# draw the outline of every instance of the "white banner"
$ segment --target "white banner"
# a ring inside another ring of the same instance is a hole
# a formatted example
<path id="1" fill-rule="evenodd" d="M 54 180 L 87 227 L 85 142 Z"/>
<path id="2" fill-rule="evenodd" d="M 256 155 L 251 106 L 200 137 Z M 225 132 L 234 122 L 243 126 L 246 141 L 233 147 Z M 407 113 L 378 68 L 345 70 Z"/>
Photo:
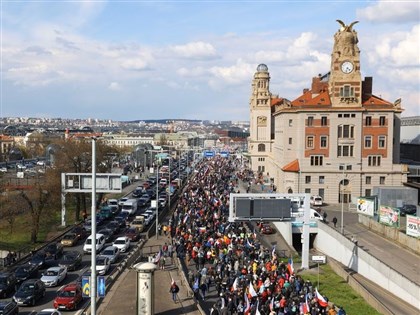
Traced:
<path id="1" fill-rule="evenodd" d="M 412 236 L 416 238 L 420 238 L 420 217 L 419 217 L 408 215 L 406 217 L 406 234 L 410 236 Z"/>
<path id="2" fill-rule="evenodd" d="M 374 215 L 374 200 L 367 199 L 361 198 L 357 198 L 357 211 L 358 213 L 373 217 Z"/>

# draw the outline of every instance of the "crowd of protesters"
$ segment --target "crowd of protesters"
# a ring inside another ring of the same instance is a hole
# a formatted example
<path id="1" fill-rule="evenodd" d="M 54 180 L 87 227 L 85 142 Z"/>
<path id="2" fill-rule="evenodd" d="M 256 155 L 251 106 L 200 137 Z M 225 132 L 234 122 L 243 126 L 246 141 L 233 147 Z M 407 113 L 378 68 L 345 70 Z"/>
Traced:
<path id="1" fill-rule="evenodd" d="M 178 202 L 169 223 L 173 247 L 178 257 L 188 265 L 195 264 L 195 271 L 190 271 L 188 278 L 197 300 L 206 300 L 209 291 L 216 290 L 218 298 L 211 311 L 212 314 L 254 314 L 287 315 L 346 314 L 342 308 L 338 310 L 322 296 L 312 284 L 294 272 L 293 260 L 283 261 L 277 256 L 275 248 L 266 248 L 259 241 L 255 233 L 244 223 L 228 223 L 229 201 L 229 194 L 238 192 L 238 180 L 250 181 L 252 175 L 249 170 L 241 170 L 240 159 L 216 157 L 197 164 L 194 179 L 189 182 Z"/>

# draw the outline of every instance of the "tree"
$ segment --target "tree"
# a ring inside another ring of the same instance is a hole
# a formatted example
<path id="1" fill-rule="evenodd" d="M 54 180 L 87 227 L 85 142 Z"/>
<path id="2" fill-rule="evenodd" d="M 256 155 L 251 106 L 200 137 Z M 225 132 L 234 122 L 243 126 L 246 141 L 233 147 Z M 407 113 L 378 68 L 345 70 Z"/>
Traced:
<path id="1" fill-rule="evenodd" d="M 0 217 L 8 223 L 9 227 L 9 234 L 13 234 L 14 229 L 14 225 L 17 215 L 22 214 L 22 209 L 20 209 L 19 195 L 14 192 L 4 191 L 0 197 L 0 204 L 1 202 L 0 211 Z"/>

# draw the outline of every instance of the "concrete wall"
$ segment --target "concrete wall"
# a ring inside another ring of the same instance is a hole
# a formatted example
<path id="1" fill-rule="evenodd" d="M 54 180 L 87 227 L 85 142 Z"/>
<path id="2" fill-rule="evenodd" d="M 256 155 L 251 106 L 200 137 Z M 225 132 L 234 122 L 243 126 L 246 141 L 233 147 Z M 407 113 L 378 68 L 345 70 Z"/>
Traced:
<path id="1" fill-rule="evenodd" d="M 366 252 L 362 249 L 354 245 L 351 241 L 344 237 L 337 231 L 325 225 L 318 225 L 318 234 L 314 242 L 314 247 L 318 250 L 322 252 L 355 271 L 361 275 L 402 299 L 420 310 L 420 288 L 419 286 Z"/>
<path id="2" fill-rule="evenodd" d="M 293 248 L 293 247 L 292 226 L 290 222 L 273 222 L 274 225 L 278 230 L 281 234 L 288 245 Z"/>
<path id="3" fill-rule="evenodd" d="M 387 226 L 376 221 L 369 217 L 363 215 L 359 215 L 359 222 L 367 227 L 371 230 L 382 235 L 387 238 L 399 243 L 403 246 L 412 250 L 418 254 L 420 254 L 420 240 L 413 237 L 407 235 L 399 231 L 398 229 Z"/>

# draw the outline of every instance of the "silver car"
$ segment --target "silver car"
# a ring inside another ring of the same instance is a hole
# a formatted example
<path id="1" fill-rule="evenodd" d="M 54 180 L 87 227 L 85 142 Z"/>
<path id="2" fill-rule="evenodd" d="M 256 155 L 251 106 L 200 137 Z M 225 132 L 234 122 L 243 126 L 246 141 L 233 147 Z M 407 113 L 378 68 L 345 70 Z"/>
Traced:
<path id="1" fill-rule="evenodd" d="M 109 246 L 105 248 L 101 254 L 101 256 L 105 256 L 108 257 L 111 263 L 115 263 L 118 259 L 120 255 L 120 249 L 115 246 Z"/>
<path id="2" fill-rule="evenodd" d="M 47 269 L 45 273 L 44 272 L 40 280 L 44 283 L 46 287 L 52 287 L 56 286 L 66 278 L 67 274 L 67 268 L 63 267 L 52 267 L 48 269 Z"/>

